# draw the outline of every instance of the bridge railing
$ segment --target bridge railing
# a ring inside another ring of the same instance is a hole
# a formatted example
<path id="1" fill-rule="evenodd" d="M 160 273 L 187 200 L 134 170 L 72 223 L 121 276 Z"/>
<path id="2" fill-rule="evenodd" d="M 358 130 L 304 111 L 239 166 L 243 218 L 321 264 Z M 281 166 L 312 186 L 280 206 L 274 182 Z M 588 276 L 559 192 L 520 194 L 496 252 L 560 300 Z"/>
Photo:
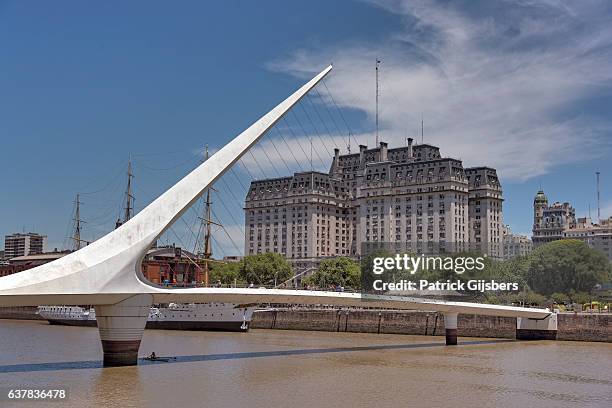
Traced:
<path id="1" fill-rule="evenodd" d="M 295 287 L 295 286 L 236 284 L 191 284 L 187 285 L 179 284 L 165 284 L 160 287 L 175 289 L 196 288 L 227 288 L 250 289 L 278 289 L 298 291 L 332 292 L 353 293 L 364 293 L 357 289 L 338 286 L 321 287 L 311 286 L 307 286 Z M 456 295 L 449 298 L 449 294 L 426 295 L 416 292 L 415 293 L 387 294 L 394 296 L 405 296 L 424 299 L 437 300 L 469 301 L 464 299 L 458 299 Z M 313 308 L 327 307 L 345 309 L 349 306 L 326 305 L 298 304 L 298 303 L 287 306 L 287 304 L 280 304 L 264 303 L 266 307 L 292 308 L 296 307 Z M 525 304 L 512 303 L 503 305 L 534 309 L 546 309 L 546 307 L 537 306 Z M 357 308 L 361 309 L 370 309 L 364 301 L 364 305 Z M 474 302 L 484 304 L 487 302 Z"/>
<path id="2" fill-rule="evenodd" d="M 298 287 L 287 285 L 275 285 L 237 284 L 209 284 L 207 285 L 199 283 L 194 284 L 192 283 L 188 284 L 172 283 L 165 284 L 156 284 L 156 286 L 173 289 L 196 288 L 230 288 L 253 289 L 272 289 L 295 290 L 331 292 L 360 293 L 360 290 L 348 287 L 336 286 L 323 287 L 307 286 L 302 286 Z"/>

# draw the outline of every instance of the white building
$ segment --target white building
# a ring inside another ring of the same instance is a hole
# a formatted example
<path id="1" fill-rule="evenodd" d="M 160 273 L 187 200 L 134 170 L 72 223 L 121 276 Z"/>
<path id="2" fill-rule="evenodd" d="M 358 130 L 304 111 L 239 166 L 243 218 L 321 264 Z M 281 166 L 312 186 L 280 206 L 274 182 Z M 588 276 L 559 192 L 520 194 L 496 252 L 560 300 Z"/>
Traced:
<path id="1" fill-rule="evenodd" d="M 39 254 L 43 253 L 46 243 L 47 236 L 31 232 L 29 233 L 17 233 L 5 236 L 5 242 L 4 246 L 5 258 L 8 259 L 23 256 Z"/>
<path id="2" fill-rule="evenodd" d="M 587 217 L 583 218 L 578 218 L 575 228 L 565 230 L 565 238 L 579 239 L 585 242 L 591 247 L 601 251 L 612 261 L 612 217 L 601 220 L 595 224 L 590 218 Z"/>
<path id="3" fill-rule="evenodd" d="M 612 217 L 605 219 L 599 220 L 599 223 L 593 223 L 589 217 L 580 218 L 576 219 L 574 208 L 568 203 L 555 203 L 549 206 L 548 200 L 543 191 L 540 190 L 536 195 L 534 202 L 534 211 L 533 244 L 536 246 L 552 241 L 566 238 L 571 239 L 578 239 L 584 241 L 591 247 L 600 250 L 612 261 Z"/>
<path id="4" fill-rule="evenodd" d="M 533 248 L 533 244 L 531 240 L 528 236 L 519 234 L 513 234 L 508 224 L 502 229 L 503 237 L 503 259 L 507 260 L 519 256 L 527 256 L 531 253 Z"/>

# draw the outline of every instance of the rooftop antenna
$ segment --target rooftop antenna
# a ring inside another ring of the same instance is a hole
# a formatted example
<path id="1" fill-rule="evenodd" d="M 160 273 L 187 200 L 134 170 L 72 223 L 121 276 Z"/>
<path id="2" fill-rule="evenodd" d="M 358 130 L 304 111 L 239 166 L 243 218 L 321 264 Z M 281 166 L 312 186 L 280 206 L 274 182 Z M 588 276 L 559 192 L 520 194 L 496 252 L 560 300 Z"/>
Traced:
<path id="1" fill-rule="evenodd" d="M 309 139 L 310 143 L 310 167 L 311 173 L 313 170 L 313 148 L 312 135 Z"/>
<path id="2" fill-rule="evenodd" d="M 424 144 L 424 126 L 423 113 L 421 113 L 421 144 Z"/>
<path id="3" fill-rule="evenodd" d="M 379 65 L 381 62 L 377 57 L 376 60 L 375 70 L 376 76 L 376 146 L 378 146 L 379 142 Z"/>
<path id="4" fill-rule="evenodd" d="M 352 153 L 351 152 L 351 142 L 350 144 L 351 136 L 352 136 L 351 132 L 348 133 L 347 146 L 348 154 Z"/>
<path id="5" fill-rule="evenodd" d="M 589 202 L 588 207 L 588 216 L 590 220 L 591 217 L 591 207 Z"/>
<path id="6" fill-rule="evenodd" d="M 597 186 L 597 209 L 598 223 L 601 218 L 600 209 L 600 171 L 596 172 Z"/>

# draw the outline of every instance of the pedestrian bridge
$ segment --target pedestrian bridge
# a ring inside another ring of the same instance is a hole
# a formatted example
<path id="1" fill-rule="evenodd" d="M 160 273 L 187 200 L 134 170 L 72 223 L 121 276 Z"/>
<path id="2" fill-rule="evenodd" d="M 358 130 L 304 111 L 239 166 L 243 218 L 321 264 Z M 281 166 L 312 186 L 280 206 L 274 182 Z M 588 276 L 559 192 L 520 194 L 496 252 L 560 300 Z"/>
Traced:
<path id="1" fill-rule="evenodd" d="M 397 296 L 294 290 L 268 289 L 192 288 L 172 289 L 155 286 L 145 280 L 141 271 L 141 261 L 149 248 L 200 196 L 304 96 L 332 70 L 331 65 L 309 81 L 155 200 L 122 226 L 89 245 L 55 261 L 26 271 L 0 278 L 0 306 L 73 305 L 85 304 L 95 305 L 105 365 L 125 365 L 136 364 L 139 347 L 149 310 L 153 303 L 183 302 L 285 303 L 340 305 L 435 311 L 444 313 L 447 344 L 457 344 L 457 313 L 518 317 L 517 334 L 523 333 L 525 337 L 549 336 L 556 331 L 556 316 L 548 310 L 458 302 L 449 302 Z"/>

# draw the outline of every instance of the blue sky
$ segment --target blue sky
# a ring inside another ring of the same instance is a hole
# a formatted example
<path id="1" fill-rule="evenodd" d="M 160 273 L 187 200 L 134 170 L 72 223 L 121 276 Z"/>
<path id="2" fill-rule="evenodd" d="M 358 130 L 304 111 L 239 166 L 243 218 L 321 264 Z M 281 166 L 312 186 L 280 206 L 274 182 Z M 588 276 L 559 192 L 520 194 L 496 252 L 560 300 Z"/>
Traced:
<path id="1" fill-rule="evenodd" d="M 455 2 L 399 1 L 348 1 L 172 2 L 143 1 L 86 3 L 77 1 L 35 2 L 0 1 L 0 156 L 4 173 L 0 198 L 0 235 L 29 229 L 48 234 L 50 247 L 66 245 L 74 194 L 84 193 L 85 238 L 94 239 L 110 228 L 119 214 L 127 156 L 133 155 L 138 209 L 197 164 L 202 145 L 221 146 L 291 92 L 308 77 L 332 61 L 336 67 L 326 84 L 359 142 L 374 144 L 374 58 L 381 58 L 381 137 L 394 146 L 419 133 L 421 113 L 425 120 L 425 142 L 439 145 L 444 156 L 459 157 L 468 165 L 496 166 L 504 184 L 504 218 L 518 232 L 530 232 L 533 196 L 541 184 L 551 201 L 571 201 L 582 216 L 590 204 L 595 209 L 595 171 L 602 171 L 602 205 L 605 216 L 612 215 L 612 136 L 612 7 L 606 2 L 567 3 L 552 1 Z M 240 241 L 240 203 L 245 191 L 231 175 L 220 184 L 217 213 L 236 241 Z M 308 137 L 325 125 L 291 118 L 279 132 L 308 145 Z M 273 177 L 281 165 L 274 169 L 266 163 L 271 144 L 264 141 L 254 154 L 260 166 L 248 155 L 243 161 L 254 172 Z M 343 123 L 322 88 L 322 98 L 312 97 L 303 107 L 335 116 L 344 132 Z M 292 170 L 305 166 L 288 159 L 289 148 L 272 138 Z M 189 219 L 176 227 L 176 236 L 188 236 Z M 343 137 L 328 137 L 329 144 L 345 145 Z M 237 167 L 236 173 L 246 184 L 247 172 Z"/>

